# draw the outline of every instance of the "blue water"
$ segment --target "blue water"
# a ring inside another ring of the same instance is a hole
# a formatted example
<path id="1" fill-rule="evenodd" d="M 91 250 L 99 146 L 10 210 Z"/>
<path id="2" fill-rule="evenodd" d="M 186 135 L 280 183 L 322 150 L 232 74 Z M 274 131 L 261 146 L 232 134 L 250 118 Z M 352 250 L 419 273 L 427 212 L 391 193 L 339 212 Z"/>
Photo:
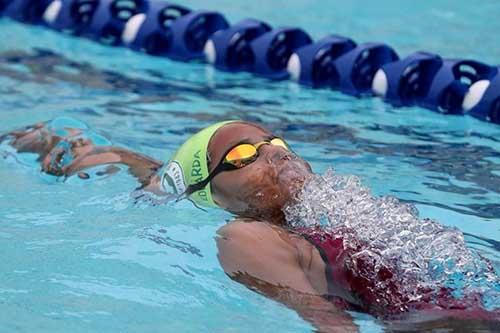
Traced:
<path id="1" fill-rule="evenodd" d="M 377 195 L 391 194 L 417 205 L 422 217 L 430 217 L 463 230 L 469 247 L 481 252 L 500 272 L 500 126 L 461 116 L 442 116 L 420 108 L 395 109 L 376 99 L 356 99 L 328 90 L 310 90 L 288 82 L 275 83 L 246 74 L 224 74 L 202 64 L 185 64 L 134 53 L 122 48 L 113 48 L 0 18 L 0 133 L 25 125 L 63 115 L 79 119 L 114 143 L 164 160 L 191 134 L 215 121 L 236 118 L 259 122 L 281 135 L 320 173 L 333 166 L 338 173 L 358 175 Z M 66 182 L 41 174 L 29 155 L 0 159 L 0 328 L 5 332 L 309 332 L 314 328 L 291 310 L 230 280 L 219 267 L 214 239 L 216 230 L 232 217 L 223 211 L 201 212 L 185 201 L 172 206 L 135 205 L 129 194 L 138 184 L 125 170 L 113 176 L 85 181 L 70 177 Z M 469 57 L 495 65 L 500 57 L 498 41 L 500 3 L 496 0 L 482 1 L 479 6 L 467 1 L 414 2 L 410 1 L 328 1 L 275 1 L 265 6 L 258 2 L 218 0 L 210 1 L 184 1 L 185 5 L 197 8 L 221 9 L 232 23 L 249 15 L 279 25 L 299 25 L 316 38 L 335 31 L 360 41 L 385 41 L 403 55 L 418 49 L 455 57 Z M 382 327 L 369 315 L 353 314 L 363 333 L 382 331 Z"/>

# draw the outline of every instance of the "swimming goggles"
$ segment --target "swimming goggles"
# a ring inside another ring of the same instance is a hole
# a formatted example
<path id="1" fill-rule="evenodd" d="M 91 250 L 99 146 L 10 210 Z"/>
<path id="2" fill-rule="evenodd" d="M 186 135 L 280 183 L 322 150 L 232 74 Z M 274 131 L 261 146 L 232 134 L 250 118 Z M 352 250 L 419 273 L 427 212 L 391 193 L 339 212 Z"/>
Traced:
<path id="1" fill-rule="evenodd" d="M 268 144 L 281 147 L 287 150 L 290 150 L 288 144 L 282 139 L 278 137 L 274 137 L 254 144 L 248 143 L 240 143 L 229 149 L 213 171 L 209 174 L 207 178 L 197 183 L 189 185 L 184 193 L 180 195 L 177 201 L 184 199 L 193 193 L 202 189 L 218 174 L 222 172 L 234 170 L 242 168 L 254 162 L 259 157 L 259 149 L 264 145 Z"/>

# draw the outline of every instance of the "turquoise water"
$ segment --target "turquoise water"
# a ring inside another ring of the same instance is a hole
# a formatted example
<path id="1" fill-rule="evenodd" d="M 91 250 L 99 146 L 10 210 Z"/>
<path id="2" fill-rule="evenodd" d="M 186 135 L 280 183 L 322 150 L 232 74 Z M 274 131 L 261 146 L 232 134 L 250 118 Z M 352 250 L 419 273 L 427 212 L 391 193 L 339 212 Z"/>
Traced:
<path id="1" fill-rule="evenodd" d="M 468 117 L 442 116 L 420 108 L 395 109 L 376 99 L 356 99 L 328 90 L 310 90 L 288 82 L 275 83 L 247 75 L 216 72 L 203 64 L 185 64 L 138 54 L 122 48 L 113 48 L 0 18 L 0 133 L 25 125 L 63 115 L 79 119 L 114 143 L 164 160 L 191 134 L 216 120 L 236 118 L 259 122 L 281 135 L 320 173 L 333 166 L 341 174 L 355 174 L 378 195 L 391 194 L 417 205 L 422 217 L 431 217 L 465 232 L 468 245 L 490 259 L 500 272 L 500 127 Z M 70 177 L 66 182 L 41 174 L 28 155 L 0 159 L 0 252 L 0 326 L 4 332 L 160 332 L 310 332 L 313 328 L 293 311 L 230 280 L 219 267 L 214 239 L 216 230 L 232 217 L 223 211 L 200 212 L 184 201 L 173 206 L 135 205 L 130 195 L 137 183 L 125 170 L 114 176 L 86 181 Z M 433 2 L 385 1 L 374 3 L 329 1 L 275 1 L 270 4 L 217 0 L 209 2 L 210 9 L 221 9 L 232 23 L 249 15 L 279 25 L 299 25 L 316 38 L 331 32 L 348 35 L 358 41 L 385 41 L 403 55 L 421 49 L 455 57 L 469 57 L 495 65 L 500 57 L 498 41 L 500 2 L 493 0 L 476 5 L 465 1 L 437 1 Z M 377 332 L 383 328 L 369 315 L 353 314 L 364 332 Z M 192 8 L 207 8 L 205 1 L 185 1 Z"/>

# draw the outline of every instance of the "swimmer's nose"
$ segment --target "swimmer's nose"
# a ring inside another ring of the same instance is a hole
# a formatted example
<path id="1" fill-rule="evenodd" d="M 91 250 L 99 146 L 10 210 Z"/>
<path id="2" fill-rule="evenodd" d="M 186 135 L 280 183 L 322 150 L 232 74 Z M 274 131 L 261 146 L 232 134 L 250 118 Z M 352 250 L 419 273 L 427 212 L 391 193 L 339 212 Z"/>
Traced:
<path id="1" fill-rule="evenodd" d="M 280 161 L 289 161 L 294 159 L 295 155 L 291 152 L 282 147 L 269 145 L 266 145 L 265 153 L 266 155 L 266 159 L 270 164 L 274 164 Z"/>

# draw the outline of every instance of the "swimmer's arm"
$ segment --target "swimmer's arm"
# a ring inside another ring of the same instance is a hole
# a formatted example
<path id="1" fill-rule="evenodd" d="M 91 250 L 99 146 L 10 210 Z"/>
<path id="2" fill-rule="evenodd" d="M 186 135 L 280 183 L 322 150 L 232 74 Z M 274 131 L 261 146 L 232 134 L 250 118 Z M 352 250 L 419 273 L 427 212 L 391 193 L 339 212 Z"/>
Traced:
<path id="1" fill-rule="evenodd" d="M 82 156 L 77 156 L 71 164 L 65 168 L 65 174 L 69 176 L 89 168 L 100 165 L 111 164 L 121 164 L 125 165 L 129 168 L 129 172 L 138 179 L 141 184 L 146 187 L 152 186 L 152 181 L 157 172 L 162 167 L 162 162 L 156 160 L 147 156 L 119 147 L 103 146 L 105 147 L 94 147 L 91 153 L 86 154 Z"/>
<path id="2" fill-rule="evenodd" d="M 319 332 L 358 332 L 357 328 L 348 314 L 320 295 L 310 282 L 302 266 L 300 256 L 294 244 L 289 239 L 288 233 L 281 228 L 281 232 L 275 228 L 261 222 L 233 222 L 219 229 L 217 241 L 219 261 L 227 274 L 233 279 L 244 284 L 248 287 L 280 302 L 290 308 L 294 309 L 299 315 L 317 328 Z"/>
<path id="3" fill-rule="evenodd" d="M 145 190 L 159 194 L 163 194 L 160 190 L 158 179 L 155 178 L 156 173 L 162 165 L 162 162 L 153 159 L 149 157 L 120 147 L 104 146 L 95 146 L 91 143 L 92 148 L 89 153 L 79 154 L 74 149 L 75 158 L 69 165 L 62 168 L 65 175 L 70 176 L 78 173 L 94 166 L 110 164 L 122 164 L 127 165 L 131 174 L 137 178 Z M 58 150 L 54 148 L 57 143 L 68 138 L 58 136 L 51 132 L 47 127 L 45 123 L 38 123 L 22 129 L 10 132 L 0 136 L 0 142 L 9 139 L 9 144 L 19 152 L 28 152 L 38 154 L 42 165 L 42 171 L 49 172 L 50 166 L 53 155 L 58 153 Z M 107 168 L 105 172 L 110 173 L 117 171 L 112 168 Z"/>

